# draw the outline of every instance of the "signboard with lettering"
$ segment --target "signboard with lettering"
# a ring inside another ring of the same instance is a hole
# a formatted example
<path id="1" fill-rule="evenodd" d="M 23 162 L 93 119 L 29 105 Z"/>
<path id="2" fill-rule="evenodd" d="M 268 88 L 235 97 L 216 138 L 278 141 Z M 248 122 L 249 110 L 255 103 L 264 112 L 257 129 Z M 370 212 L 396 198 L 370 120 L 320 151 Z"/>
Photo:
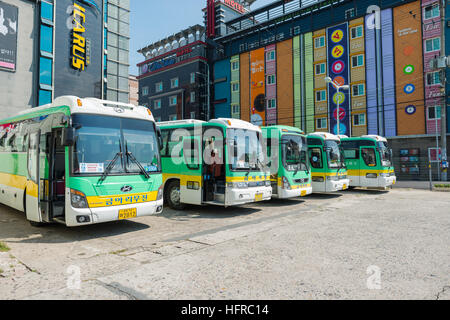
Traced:
<path id="1" fill-rule="evenodd" d="M 329 76 L 335 83 L 339 82 L 339 85 L 349 84 L 349 53 L 348 26 L 346 22 L 342 24 L 327 29 L 327 44 L 329 71 Z M 328 89 L 329 95 L 329 108 L 331 133 L 336 134 L 346 135 L 350 136 L 350 95 L 351 97 L 349 90 L 342 90 L 338 93 L 336 88 L 330 83 Z M 339 134 L 337 123 L 338 115 L 337 108 L 339 104 Z"/>
<path id="2" fill-rule="evenodd" d="M 15 71 L 16 67 L 17 45 L 17 38 L 18 16 L 18 7 L 2 2 L 0 2 L 0 69 L 11 71 Z"/>
<path id="3" fill-rule="evenodd" d="M 54 89 L 55 97 L 63 95 L 76 95 L 82 97 L 91 97 L 102 98 L 103 65 L 103 35 L 104 31 L 103 24 L 103 6 L 101 0 L 58 0 L 55 5 L 55 55 L 54 60 L 55 70 L 59 70 L 55 74 Z"/>

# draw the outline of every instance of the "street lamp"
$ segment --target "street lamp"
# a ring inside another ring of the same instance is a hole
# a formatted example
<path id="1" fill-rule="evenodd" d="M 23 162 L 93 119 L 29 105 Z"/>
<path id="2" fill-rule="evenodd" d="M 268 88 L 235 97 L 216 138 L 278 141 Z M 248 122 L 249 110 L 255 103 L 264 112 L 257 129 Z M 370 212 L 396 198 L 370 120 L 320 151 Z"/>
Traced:
<path id="1" fill-rule="evenodd" d="M 330 82 L 337 91 L 337 110 L 336 114 L 337 122 L 337 134 L 339 137 L 340 133 L 340 96 L 339 94 L 341 89 L 345 89 L 346 90 L 350 88 L 349 85 L 339 85 L 334 82 L 330 77 L 325 77 L 325 81 L 328 85 Z"/>

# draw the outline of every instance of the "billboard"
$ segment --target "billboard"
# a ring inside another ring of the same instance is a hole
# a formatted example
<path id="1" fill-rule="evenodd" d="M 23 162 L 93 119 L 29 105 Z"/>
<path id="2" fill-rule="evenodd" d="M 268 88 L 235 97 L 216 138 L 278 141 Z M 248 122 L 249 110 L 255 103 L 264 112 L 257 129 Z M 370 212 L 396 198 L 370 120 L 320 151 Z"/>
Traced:
<path id="1" fill-rule="evenodd" d="M 349 57 L 348 34 L 348 27 L 347 23 L 344 23 L 327 29 L 327 43 L 329 76 L 333 82 L 340 86 L 344 85 L 349 85 Z M 346 135 L 350 136 L 351 132 L 350 123 L 350 94 L 349 90 L 343 90 L 338 93 L 333 85 L 329 83 L 328 87 L 329 97 L 328 101 L 329 105 L 330 131 L 331 133 L 336 134 Z M 338 134 L 337 121 L 339 116 L 339 132 Z M 337 109 L 339 104 L 339 111 Z"/>
<path id="2" fill-rule="evenodd" d="M 82 97 L 89 97 L 102 98 L 102 91 L 103 71 L 102 67 L 103 57 L 103 0 L 59 0 L 56 2 L 55 37 L 55 53 L 54 64 L 55 70 L 54 93 L 55 97 L 63 95 L 74 95 Z"/>
<path id="3" fill-rule="evenodd" d="M 17 45 L 17 38 L 18 16 L 18 9 L 17 7 L 0 1 L 0 69 L 11 71 L 15 71 L 16 67 Z"/>
<path id="4" fill-rule="evenodd" d="M 265 125 L 266 114 L 266 110 L 265 83 L 265 48 L 261 48 L 250 52 L 250 74 L 251 86 L 250 91 L 251 101 L 251 115 L 250 119 L 252 124 L 259 126 Z"/>

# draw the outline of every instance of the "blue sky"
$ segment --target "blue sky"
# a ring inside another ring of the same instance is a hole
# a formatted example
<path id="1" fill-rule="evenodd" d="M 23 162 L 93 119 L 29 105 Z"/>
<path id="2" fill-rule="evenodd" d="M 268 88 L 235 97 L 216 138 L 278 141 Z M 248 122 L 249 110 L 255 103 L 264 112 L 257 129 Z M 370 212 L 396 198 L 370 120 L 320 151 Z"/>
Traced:
<path id="1" fill-rule="evenodd" d="M 206 5 L 207 0 L 131 0 L 130 33 L 130 74 L 137 75 L 137 69 L 136 64 L 143 61 L 143 56 L 136 52 L 137 50 L 177 32 L 196 24 L 203 24 L 203 12 L 201 11 Z M 257 0 L 252 7 L 254 9 L 275 1 L 273 0 Z"/>

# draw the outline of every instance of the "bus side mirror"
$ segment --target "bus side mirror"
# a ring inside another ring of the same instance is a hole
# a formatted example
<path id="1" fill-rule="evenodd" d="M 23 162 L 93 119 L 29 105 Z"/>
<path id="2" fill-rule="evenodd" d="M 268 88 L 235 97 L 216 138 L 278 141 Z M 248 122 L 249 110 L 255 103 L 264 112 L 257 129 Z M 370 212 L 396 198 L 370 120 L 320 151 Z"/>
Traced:
<path id="1" fill-rule="evenodd" d="M 162 150 L 163 148 L 163 142 L 161 129 L 158 126 L 157 129 L 157 134 L 159 145 L 159 149 Z"/>
<path id="2" fill-rule="evenodd" d="M 71 127 L 66 127 L 62 129 L 61 144 L 62 146 L 67 147 L 73 146 L 75 142 L 75 128 Z"/>

